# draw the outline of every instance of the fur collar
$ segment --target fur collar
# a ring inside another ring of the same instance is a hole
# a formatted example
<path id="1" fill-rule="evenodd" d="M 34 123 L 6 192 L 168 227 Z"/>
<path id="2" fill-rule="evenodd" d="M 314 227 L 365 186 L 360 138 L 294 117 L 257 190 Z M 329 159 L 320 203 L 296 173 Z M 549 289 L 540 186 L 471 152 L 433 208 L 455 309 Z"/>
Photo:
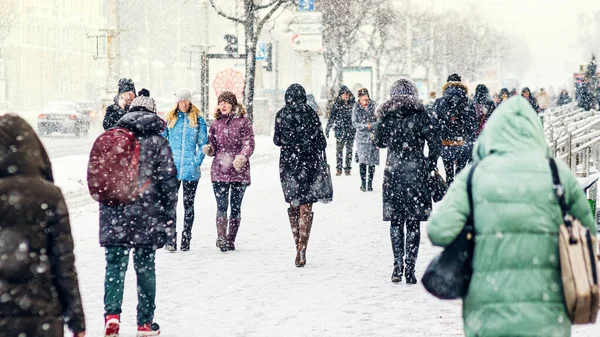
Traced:
<path id="1" fill-rule="evenodd" d="M 468 94 L 468 87 L 461 82 L 453 81 L 452 81 L 445 83 L 445 84 L 442 89 L 442 92 L 445 92 L 448 88 L 453 87 L 463 89 L 465 92 L 465 94 Z"/>
<path id="2" fill-rule="evenodd" d="M 425 109 L 422 100 L 416 96 L 410 95 L 399 95 L 391 98 L 381 105 L 377 110 L 376 114 L 382 118 L 389 116 L 401 116 L 417 112 L 415 113 L 425 112 Z"/>

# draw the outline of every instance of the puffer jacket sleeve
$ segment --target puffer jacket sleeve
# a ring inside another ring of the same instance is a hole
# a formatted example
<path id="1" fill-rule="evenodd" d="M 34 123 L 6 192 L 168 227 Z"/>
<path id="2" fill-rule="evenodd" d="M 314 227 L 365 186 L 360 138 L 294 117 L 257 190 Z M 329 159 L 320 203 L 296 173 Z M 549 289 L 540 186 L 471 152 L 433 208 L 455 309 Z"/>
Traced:
<path id="1" fill-rule="evenodd" d="M 441 138 L 438 131 L 437 131 L 435 123 L 431 116 L 425 113 L 421 118 L 422 128 L 422 132 L 427 142 L 428 150 L 428 157 L 430 164 L 432 170 L 437 168 L 437 162 L 440 155 L 442 151 L 442 147 Z"/>
<path id="2" fill-rule="evenodd" d="M 468 166 L 458 174 L 454 182 L 450 187 L 439 207 L 433 211 L 428 221 L 427 229 L 429 237 L 433 245 L 445 247 L 449 245 L 459 234 L 463 228 L 470 210 L 469 207 L 467 189 L 467 178 L 472 166 Z M 477 175 L 477 171 L 475 171 L 475 176 Z"/>
<path id="3" fill-rule="evenodd" d="M 177 200 L 177 171 L 173 159 L 172 151 L 167 140 L 165 139 L 161 139 L 160 147 L 152 178 L 157 187 L 158 199 L 160 203 L 160 212 L 165 223 L 166 230 L 168 235 L 172 235 L 175 229 L 175 216 Z"/>
<path id="4" fill-rule="evenodd" d="M 68 211 L 62 193 L 60 195 L 55 212 L 55 220 L 50 223 L 48 227 L 49 251 L 49 258 L 51 265 L 54 285 L 57 290 L 64 317 L 70 329 L 75 333 L 77 333 L 85 331 L 85 320 L 79 288 L 77 272 L 75 266 L 74 245 L 71 230 Z"/>
<path id="5" fill-rule="evenodd" d="M 314 139 L 314 140 L 316 144 L 317 150 L 321 151 L 325 150 L 327 146 L 327 142 L 325 137 L 323 131 L 322 125 L 317 113 L 313 112 L 311 115 L 312 119 L 312 123 L 310 123 L 314 126 L 315 130 L 315 135 L 316 139 Z"/>
<path id="6" fill-rule="evenodd" d="M 241 134 L 243 138 L 243 146 L 240 154 L 244 155 L 246 158 L 250 158 L 254 152 L 255 146 L 255 141 L 253 128 L 250 122 L 247 118 L 244 118 L 244 122 L 241 127 Z"/>
<path id="7" fill-rule="evenodd" d="M 572 215 L 576 218 L 595 235 L 597 232 L 597 227 L 586 196 L 583 190 L 566 163 L 561 160 L 556 160 L 562 184 L 565 189 L 565 200 L 571 211 Z"/>
<path id="8" fill-rule="evenodd" d="M 115 126 L 119 119 L 119 113 L 115 107 L 115 105 L 111 105 L 106 108 L 105 115 L 103 121 L 103 126 L 104 130 L 107 130 Z"/>
<path id="9" fill-rule="evenodd" d="M 332 127 L 334 127 L 337 122 L 339 111 L 337 104 L 334 103 L 331 109 L 331 113 L 328 120 L 325 133 L 328 135 Z"/>
<path id="10" fill-rule="evenodd" d="M 198 134 L 196 147 L 195 160 L 197 167 L 199 168 L 203 162 L 205 155 L 202 150 L 202 148 L 206 143 L 207 145 L 208 139 L 207 126 L 204 118 L 200 117 L 198 119 Z"/>
<path id="11" fill-rule="evenodd" d="M 390 136 L 390 128 L 391 130 L 390 122 L 390 118 L 384 116 L 379 120 L 375 130 L 375 143 L 378 148 L 387 148 L 389 144 L 388 144 Z"/>

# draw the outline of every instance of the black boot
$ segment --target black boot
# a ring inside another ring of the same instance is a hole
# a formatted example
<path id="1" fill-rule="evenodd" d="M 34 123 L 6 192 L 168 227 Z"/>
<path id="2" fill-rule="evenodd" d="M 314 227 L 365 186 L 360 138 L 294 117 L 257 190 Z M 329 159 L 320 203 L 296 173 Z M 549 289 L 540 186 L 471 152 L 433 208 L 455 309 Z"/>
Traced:
<path id="1" fill-rule="evenodd" d="M 373 180 L 375 171 L 375 167 L 374 165 L 370 165 L 368 168 L 368 176 L 367 187 L 367 191 L 373 191 Z"/>
<path id="2" fill-rule="evenodd" d="M 182 233 L 182 237 L 180 250 L 183 251 L 189 251 L 190 249 L 191 236 L 192 236 L 191 230 L 191 226 L 189 227 L 184 225 L 184 229 Z"/>
<path id="3" fill-rule="evenodd" d="M 365 164 L 360 164 L 359 167 L 361 181 L 361 185 L 360 190 L 364 192 L 367 190 L 366 184 L 366 180 L 367 168 Z"/>
<path id="4" fill-rule="evenodd" d="M 173 234 L 172 238 L 170 242 L 166 243 L 164 247 L 166 251 L 173 252 L 177 251 L 177 232 L 173 232 Z"/>
<path id="5" fill-rule="evenodd" d="M 393 221 L 390 230 L 390 235 L 394 258 L 394 266 L 393 273 L 391 279 L 392 282 L 397 283 L 401 282 L 403 274 L 404 266 L 404 238 L 403 221 L 397 221 L 399 222 Z"/>
<path id="6" fill-rule="evenodd" d="M 406 223 L 406 280 L 407 284 L 417 284 L 417 279 L 415 273 L 416 261 L 417 261 L 420 244 L 420 221 L 412 220 L 407 220 Z"/>
<path id="7" fill-rule="evenodd" d="M 336 174 L 336 176 L 341 176 L 342 174 L 342 169 L 337 169 Z"/>

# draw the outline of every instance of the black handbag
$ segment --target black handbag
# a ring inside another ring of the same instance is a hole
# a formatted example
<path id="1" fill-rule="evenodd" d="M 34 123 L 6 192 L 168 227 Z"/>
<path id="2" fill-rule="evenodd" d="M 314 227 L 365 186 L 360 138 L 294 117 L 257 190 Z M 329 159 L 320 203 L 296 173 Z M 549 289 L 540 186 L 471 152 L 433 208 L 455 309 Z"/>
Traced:
<path id="1" fill-rule="evenodd" d="M 457 299 L 465 297 L 468 292 L 472 274 L 472 262 L 475 245 L 475 238 L 473 208 L 472 183 L 473 176 L 476 166 L 475 164 L 470 170 L 467 181 L 467 192 L 470 211 L 462 231 L 452 243 L 446 247 L 442 253 L 434 258 L 428 266 L 422 279 L 422 283 L 427 291 L 436 297 L 442 299 Z"/>
<path id="2" fill-rule="evenodd" d="M 316 196 L 318 202 L 325 203 L 330 203 L 333 199 L 333 185 L 331 176 L 330 167 L 327 161 L 327 157 L 325 151 L 322 151 L 319 156 L 320 161 L 318 164 L 317 171 L 315 175 L 315 182 L 312 187 L 314 195 Z"/>
<path id="3" fill-rule="evenodd" d="M 429 177 L 429 185 L 431 193 L 431 196 L 434 202 L 438 202 L 442 200 L 445 195 L 447 191 L 448 187 L 447 183 L 437 170 L 432 173 Z"/>

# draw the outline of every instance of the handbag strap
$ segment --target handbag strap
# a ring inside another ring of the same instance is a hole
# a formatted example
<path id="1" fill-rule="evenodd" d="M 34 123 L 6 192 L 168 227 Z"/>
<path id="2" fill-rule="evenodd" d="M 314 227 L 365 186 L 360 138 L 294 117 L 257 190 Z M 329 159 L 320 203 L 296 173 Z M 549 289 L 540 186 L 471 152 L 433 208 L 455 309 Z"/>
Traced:
<path id="1" fill-rule="evenodd" d="M 475 163 L 471 168 L 467 180 L 467 190 L 469 206 L 469 212 L 465 226 L 467 231 L 474 236 L 474 206 L 472 189 L 474 172 L 478 164 L 479 163 Z"/>
<path id="2" fill-rule="evenodd" d="M 549 158 L 549 163 L 552 174 L 553 180 L 553 188 L 556 196 L 558 200 L 563 218 L 564 224 L 567 228 L 571 237 L 570 239 L 574 240 L 572 233 L 572 224 L 573 218 L 571 214 L 570 215 L 570 210 L 566 203 L 565 198 L 565 190 L 561 182 L 556 162 L 554 158 Z"/>

